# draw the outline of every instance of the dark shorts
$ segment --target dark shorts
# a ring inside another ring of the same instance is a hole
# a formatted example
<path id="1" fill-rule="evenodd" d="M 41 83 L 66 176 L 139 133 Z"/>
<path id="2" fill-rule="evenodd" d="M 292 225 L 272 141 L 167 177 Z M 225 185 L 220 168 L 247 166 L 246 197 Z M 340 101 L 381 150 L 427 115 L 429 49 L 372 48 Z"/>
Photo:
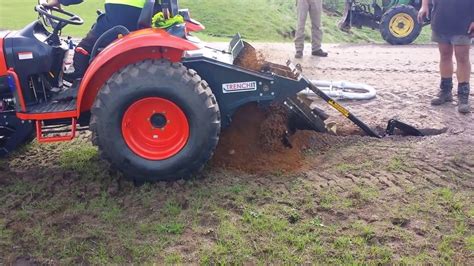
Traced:
<path id="1" fill-rule="evenodd" d="M 468 35 L 455 35 L 439 34 L 434 31 L 432 31 L 432 36 L 431 40 L 434 42 L 441 44 L 462 45 L 470 45 L 472 40 L 470 36 Z"/>

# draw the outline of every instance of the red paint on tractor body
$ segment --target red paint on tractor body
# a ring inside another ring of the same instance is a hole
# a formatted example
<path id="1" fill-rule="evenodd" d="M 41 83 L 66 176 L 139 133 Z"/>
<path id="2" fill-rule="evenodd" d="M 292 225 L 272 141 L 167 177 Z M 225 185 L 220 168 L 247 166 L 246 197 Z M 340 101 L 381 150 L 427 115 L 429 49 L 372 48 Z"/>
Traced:
<path id="1" fill-rule="evenodd" d="M 202 24 L 198 22 L 191 22 L 187 21 L 186 24 L 186 28 L 187 32 L 196 32 L 203 31 L 205 28 L 206 27 Z"/>
<path id="2" fill-rule="evenodd" d="M 166 59 L 173 62 L 180 62 L 185 51 L 199 49 L 196 45 L 186 40 L 171 35 L 161 29 L 144 29 L 129 34 L 124 37 L 117 40 L 105 49 L 93 60 L 81 82 L 78 95 L 78 100 L 77 117 L 80 113 L 89 111 L 94 103 L 97 93 L 109 78 L 120 69 L 128 65 L 148 59 Z"/>
<path id="3" fill-rule="evenodd" d="M 76 134 L 77 126 L 77 119 L 75 118 L 71 118 L 71 132 L 69 135 L 57 136 L 50 136 L 48 137 L 43 135 L 42 126 L 42 121 L 37 119 L 36 124 L 36 133 L 38 142 L 42 143 L 61 142 L 70 141 L 75 138 Z"/>
<path id="4" fill-rule="evenodd" d="M 6 62 L 4 47 L 4 37 L 6 37 L 7 33 L 2 33 L 4 34 L 0 34 L 0 76 L 4 76 L 7 75 L 8 68 Z"/>
<path id="5" fill-rule="evenodd" d="M 6 71 L 7 74 L 13 78 L 13 80 L 17 94 L 21 111 L 25 112 L 26 110 L 26 105 L 24 100 L 22 88 L 20 83 L 19 78 L 14 69 L 10 69 Z"/>
<path id="6" fill-rule="evenodd" d="M 172 102 L 166 99 L 158 97 L 148 97 L 135 102 L 125 111 L 122 121 L 122 134 L 127 145 L 134 153 L 143 158 L 150 160 L 166 160 L 178 154 L 184 147 L 187 143 L 190 133 L 189 123 L 185 114 L 179 106 Z"/>

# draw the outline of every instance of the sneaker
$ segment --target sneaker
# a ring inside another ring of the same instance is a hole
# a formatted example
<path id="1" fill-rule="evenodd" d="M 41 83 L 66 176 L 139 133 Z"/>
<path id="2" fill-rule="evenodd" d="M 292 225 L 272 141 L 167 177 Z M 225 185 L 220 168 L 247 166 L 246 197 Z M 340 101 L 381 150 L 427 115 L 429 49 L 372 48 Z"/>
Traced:
<path id="1" fill-rule="evenodd" d="M 318 49 L 320 50 L 313 51 L 312 54 L 313 56 L 326 57 L 328 56 L 328 53 L 323 51 L 322 49 Z"/>
<path id="2" fill-rule="evenodd" d="M 295 58 L 300 59 L 303 57 L 303 52 L 296 52 L 295 57 Z"/>

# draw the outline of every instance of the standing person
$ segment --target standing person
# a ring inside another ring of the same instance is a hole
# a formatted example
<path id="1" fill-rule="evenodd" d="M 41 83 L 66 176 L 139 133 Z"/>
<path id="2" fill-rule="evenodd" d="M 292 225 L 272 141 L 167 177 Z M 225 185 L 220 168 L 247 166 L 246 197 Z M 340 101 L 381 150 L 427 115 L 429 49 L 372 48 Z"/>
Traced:
<path id="1" fill-rule="evenodd" d="M 471 65 L 469 57 L 471 39 L 474 38 L 474 0 L 432 0 L 433 4 L 433 8 L 431 16 L 432 32 L 432 40 L 438 44 L 440 55 L 440 72 L 441 78 L 440 91 L 438 95 L 431 103 L 436 106 L 453 101 L 452 88 L 453 90 L 453 75 L 454 71 L 453 60 L 453 53 L 455 56 L 457 64 L 457 69 L 456 73 L 458 82 L 458 111 L 461 113 L 470 113 L 470 107 L 469 102 Z M 421 8 L 419 12 L 418 19 L 421 23 L 429 14 L 429 4 L 430 0 L 423 0 Z"/>
<path id="2" fill-rule="evenodd" d="M 99 16 L 96 22 L 85 38 L 81 40 L 77 47 L 74 55 L 73 64 L 74 72 L 70 73 L 64 75 L 64 79 L 70 83 L 72 83 L 77 79 L 82 78 L 86 71 L 89 65 L 90 54 L 96 42 L 100 36 L 108 30 L 116 26 L 121 25 L 132 31 L 137 30 L 139 18 L 143 7 L 145 6 L 146 0 L 105 0 L 105 13 Z M 48 3 L 44 6 L 56 7 L 60 8 L 61 5 L 74 5 L 83 2 L 83 0 L 48 0 Z"/>
<path id="3" fill-rule="evenodd" d="M 305 26 L 308 13 L 309 13 L 311 21 L 312 31 L 312 56 L 328 57 L 328 53 L 322 50 L 321 46 L 323 34 L 321 27 L 322 4 L 322 0 L 296 0 L 297 12 L 297 18 L 298 22 L 295 39 L 295 45 L 296 51 L 295 58 L 302 58 L 303 56 L 305 33 Z"/>

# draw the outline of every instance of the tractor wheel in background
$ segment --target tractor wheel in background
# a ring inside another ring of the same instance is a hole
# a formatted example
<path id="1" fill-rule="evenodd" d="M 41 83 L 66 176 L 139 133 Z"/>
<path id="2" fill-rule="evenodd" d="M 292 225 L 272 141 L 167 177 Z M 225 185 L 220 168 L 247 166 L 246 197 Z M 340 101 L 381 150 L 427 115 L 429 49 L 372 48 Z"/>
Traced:
<path id="1" fill-rule="evenodd" d="M 406 5 L 400 5 L 391 8 L 383 15 L 380 24 L 380 31 L 382 36 L 384 40 L 393 45 L 404 45 L 412 43 L 420 34 L 422 29 L 422 25 L 417 21 L 417 17 L 418 11 L 414 7 Z"/>
<path id="2" fill-rule="evenodd" d="M 112 164 L 112 167 L 124 173 L 125 177 L 138 183 L 160 181 L 171 181 L 189 177 L 202 169 L 212 155 L 218 142 L 220 131 L 220 114 L 217 102 L 208 84 L 199 77 L 195 71 L 189 70 L 181 64 L 162 60 L 148 60 L 127 66 L 112 76 L 100 91 L 93 107 L 90 127 L 93 133 L 93 141 L 99 148 L 101 156 Z"/>
<path id="3" fill-rule="evenodd" d="M 34 131 L 34 127 L 31 121 L 23 121 L 18 119 L 15 112 L 5 112 L 0 115 L 0 158 L 7 156 L 18 148 L 22 145 L 29 142 L 34 139 L 33 133 Z"/>

